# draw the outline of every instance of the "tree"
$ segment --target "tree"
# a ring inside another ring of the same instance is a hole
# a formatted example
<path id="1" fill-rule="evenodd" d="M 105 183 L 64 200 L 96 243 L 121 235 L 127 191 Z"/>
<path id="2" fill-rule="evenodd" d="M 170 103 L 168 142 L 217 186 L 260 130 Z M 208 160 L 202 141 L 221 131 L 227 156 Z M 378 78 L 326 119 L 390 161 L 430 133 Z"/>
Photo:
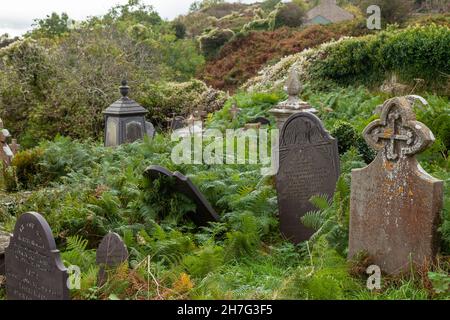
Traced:
<path id="1" fill-rule="evenodd" d="M 60 15 L 55 12 L 54 11 L 51 15 L 47 15 L 45 19 L 35 19 L 33 26 L 35 28 L 31 33 L 32 36 L 45 37 L 53 38 L 61 35 L 69 31 L 69 17 L 65 12 Z"/>
<path id="2" fill-rule="evenodd" d="M 185 25 L 180 21 L 177 21 L 173 22 L 173 28 L 175 32 L 177 39 L 184 39 L 186 36 L 187 29 Z"/>
<path id="3" fill-rule="evenodd" d="M 302 25 L 306 13 L 305 9 L 301 7 L 294 3 L 290 2 L 282 5 L 278 7 L 275 17 L 275 29 L 283 26 L 292 27 L 298 27 Z"/>
<path id="4" fill-rule="evenodd" d="M 374 5 L 378 5 L 381 9 L 381 16 L 383 24 L 402 23 L 412 14 L 413 0 L 362 0 L 360 4 L 361 9 L 365 12 L 369 6 Z"/>

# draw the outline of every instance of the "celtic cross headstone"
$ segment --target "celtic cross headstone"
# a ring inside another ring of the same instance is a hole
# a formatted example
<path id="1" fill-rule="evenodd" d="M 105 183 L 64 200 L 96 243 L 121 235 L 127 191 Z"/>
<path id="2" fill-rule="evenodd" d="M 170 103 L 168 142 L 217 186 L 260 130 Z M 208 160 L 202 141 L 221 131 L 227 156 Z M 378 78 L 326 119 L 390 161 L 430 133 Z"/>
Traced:
<path id="1" fill-rule="evenodd" d="M 389 99 L 383 106 L 380 119 L 373 122 L 367 126 L 363 133 L 365 139 L 369 145 L 378 152 L 376 159 L 366 168 L 352 171 L 349 258 L 360 252 L 366 252 L 383 271 L 389 274 L 394 274 L 409 270 L 410 264 L 423 265 L 433 261 L 438 251 L 438 228 L 440 212 L 443 205 L 443 182 L 434 178 L 424 171 L 414 155 L 423 151 L 434 142 L 433 133 L 422 123 L 417 121 L 412 108 L 412 102 L 406 97 Z"/>

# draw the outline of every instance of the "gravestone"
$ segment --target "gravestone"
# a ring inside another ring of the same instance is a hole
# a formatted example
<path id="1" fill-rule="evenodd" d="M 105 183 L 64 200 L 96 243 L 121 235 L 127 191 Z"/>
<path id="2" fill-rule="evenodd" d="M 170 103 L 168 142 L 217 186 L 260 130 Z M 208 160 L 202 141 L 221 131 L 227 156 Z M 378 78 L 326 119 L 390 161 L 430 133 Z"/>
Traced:
<path id="1" fill-rule="evenodd" d="M 195 203 L 196 207 L 196 211 L 194 212 L 188 213 L 189 218 L 195 223 L 200 226 L 204 226 L 208 224 L 208 222 L 214 222 L 219 221 L 219 216 L 205 197 L 192 182 L 189 178 L 178 172 L 173 173 L 169 170 L 160 166 L 150 166 L 145 171 L 145 175 L 152 180 L 156 180 L 162 176 L 165 176 L 174 179 L 174 191 L 178 192 L 185 195 Z"/>
<path id="2" fill-rule="evenodd" d="M 373 122 L 367 126 L 363 133 L 365 140 L 379 154 L 368 167 L 352 171 L 349 258 L 363 251 L 369 254 L 377 266 L 390 275 L 409 270 L 411 262 L 420 265 L 433 262 L 438 250 L 438 233 L 439 215 L 443 205 L 443 182 L 432 177 L 424 171 L 414 156 L 426 149 L 435 140 L 432 132 L 423 124 L 416 120 L 411 101 L 406 97 L 389 99 L 383 106 L 380 119 Z"/>
<path id="3" fill-rule="evenodd" d="M 184 127 L 185 120 L 184 117 L 180 116 L 176 116 L 172 119 L 171 126 L 171 130 L 175 130 L 180 129 Z"/>
<path id="4" fill-rule="evenodd" d="M 254 119 L 253 119 L 247 123 L 250 124 L 258 124 L 258 122 L 261 126 L 266 125 L 270 125 L 270 120 L 266 119 L 268 118 L 262 117 L 258 117 Z"/>
<path id="5" fill-rule="evenodd" d="M 319 195 L 326 195 L 331 198 L 334 193 L 340 170 L 337 141 L 327 132 L 319 118 L 308 112 L 302 112 L 292 115 L 284 125 L 280 137 L 280 165 L 276 180 L 281 233 L 289 240 L 295 243 L 308 240 L 313 233 L 311 229 L 305 227 L 300 220 L 308 211 L 318 210 L 310 202 L 311 197 Z"/>
<path id="6" fill-rule="evenodd" d="M 100 268 L 98 276 L 98 285 L 101 286 L 107 281 L 107 271 L 117 267 L 121 264 L 127 261 L 128 257 L 128 251 L 125 245 L 120 236 L 116 233 L 110 232 L 104 237 L 99 246 L 96 255 L 96 262 Z"/>
<path id="7" fill-rule="evenodd" d="M 7 247 L 9 243 L 10 239 L 10 235 L 0 232 L 0 276 L 6 275 L 5 274 L 5 250 Z"/>
<path id="8" fill-rule="evenodd" d="M 8 247 L 5 252 L 6 274 L 6 291 L 7 299 L 12 300 L 69 300 L 69 290 L 67 285 L 68 275 L 67 271 L 62 262 L 49 226 L 45 219 L 40 214 L 31 212 L 21 215 L 17 222 Z"/>

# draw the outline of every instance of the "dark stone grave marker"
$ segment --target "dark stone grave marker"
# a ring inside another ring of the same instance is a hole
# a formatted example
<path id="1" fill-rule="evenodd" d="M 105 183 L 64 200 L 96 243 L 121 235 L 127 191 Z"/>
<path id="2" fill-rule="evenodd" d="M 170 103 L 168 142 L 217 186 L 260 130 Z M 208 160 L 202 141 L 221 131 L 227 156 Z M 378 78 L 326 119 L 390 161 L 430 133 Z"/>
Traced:
<path id="1" fill-rule="evenodd" d="M 6 274 L 6 291 L 7 299 L 12 300 L 66 300 L 70 299 L 69 290 L 67 285 L 68 273 L 61 260 L 59 251 L 56 246 L 51 230 L 46 220 L 38 213 L 31 212 L 21 215 L 17 222 L 8 247 L 5 252 Z"/>
<path id="2" fill-rule="evenodd" d="M 100 268 L 98 276 L 98 285 L 101 286 L 106 282 L 107 278 L 107 271 L 113 268 L 117 267 L 121 264 L 127 261 L 128 257 L 128 251 L 125 245 L 120 236 L 116 233 L 110 232 L 104 237 L 99 246 L 96 255 L 96 262 Z"/>
<path id="3" fill-rule="evenodd" d="M 327 132 L 319 118 L 308 112 L 298 112 L 289 117 L 283 127 L 280 138 L 280 165 L 276 181 L 281 232 L 286 238 L 295 243 L 308 240 L 313 233 L 311 229 L 305 227 L 300 221 L 302 216 L 310 211 L 317 210 L 310 202 L 311 196 L 322 195 L 327 195 L 331 198 L 334 193 L 340 169 L 337 141 Z"/>
<path id="4" fill-rule="evenodd" d="M 175 179 L 175 184 L 174 189 L 175 191 L 183 194 L 192 200 L 196 206 L 196 211 L 189 214 L 190 219 L 200 226 L 207 225 L 208 222 L 212 222 L 219 221 L 219 216 L 205 197 L 192 182 L 189 178 L 178 172 L 173 173 L 165 168 L 158 166 L 151 166 L 144 171 L 146 176 L 153 180 L 157 179 L 162 176 L 166 176 Z"/>

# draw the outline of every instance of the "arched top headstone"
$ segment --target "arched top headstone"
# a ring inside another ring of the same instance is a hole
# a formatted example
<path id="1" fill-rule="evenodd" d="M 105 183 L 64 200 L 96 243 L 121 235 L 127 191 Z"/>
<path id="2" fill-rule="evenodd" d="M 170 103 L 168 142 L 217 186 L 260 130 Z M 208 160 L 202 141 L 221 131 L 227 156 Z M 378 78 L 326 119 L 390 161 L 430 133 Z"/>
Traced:
<path id="1" fill-rule="evenodd" d="M 47 222 L 40 214 L 33 212 L 22 214 L 16 224 L 8 247 L 5 252 L 6 278 L 6 288 L 7 298 L 11 300 L 69 300 L 69 290 L 67 284 L 68 275 L 60 257 L 59 251 L 56 246 L 50 227 Z"/>
<path id="2" fill-rule="evenodd" d="M 327 195 L 330 199 L 333 195 L 340 170 L 337 141 L 325 129 L 319 118 L 310 112 L 299 112 L 290 116 L 284 124 L 280 135 L 279 169 L 276 181 L 281 232 L 285 237 L 295 243 L 308 240 L 313 233 L 311 229 L 305 227 L 300 220 L 307 212 L 317 210 L 310 201 L 311 197 L 321 195 Z"/>
<path id="3" fill-rule="evenodd" d="M 96 257 L 96 261 L 98 265 L 116 266 L 124 262 L 128 259 L 128 251 L 122 239 L 117 233 L 109 232 L 102 240 L 97 250 Z"/>
<path id="4" fill-rule="evenodd" d="M 334 140 L 327 131 L 318 117 L 311 113 L 303 112 L 292 115 L 286 122 L 283 127 L 281 134 L 281 141 L 280 146 L 311 144 L 326 142 Z"/>
<path id="5" fill-rule="evenodd" d="M 129 255 L 128 250 L 125 244 L 122 239 L 117 233 L 109 232 L 102 240 L 97 250 L 96 257 L 96 262 L 100 268 L 98 276 L 98 285 L 101 286 L 106 282 L 107 278 L 107 271 L 112 268 L 116 267 L 127 261 Z"/>
<path id="6" fill-rule="evenodd" d="M 197 225 L 202 226 L 206 225 L 210 222 L 214 222 L 219 221 L 219 216 L 209 202 L 205 197 L 192 182 L 189 178 L 178 172 L 173 173 L 169 170 L 160 166 L 150 166 L 145 171 L 145 175 L 152 180 L 157 179 L 162 176 L 166 176 L 175 180 L 174 190 L 185 195 L 195 203 L 196 207 L 196 211 L 189 214 L 190 217 Z"/>

